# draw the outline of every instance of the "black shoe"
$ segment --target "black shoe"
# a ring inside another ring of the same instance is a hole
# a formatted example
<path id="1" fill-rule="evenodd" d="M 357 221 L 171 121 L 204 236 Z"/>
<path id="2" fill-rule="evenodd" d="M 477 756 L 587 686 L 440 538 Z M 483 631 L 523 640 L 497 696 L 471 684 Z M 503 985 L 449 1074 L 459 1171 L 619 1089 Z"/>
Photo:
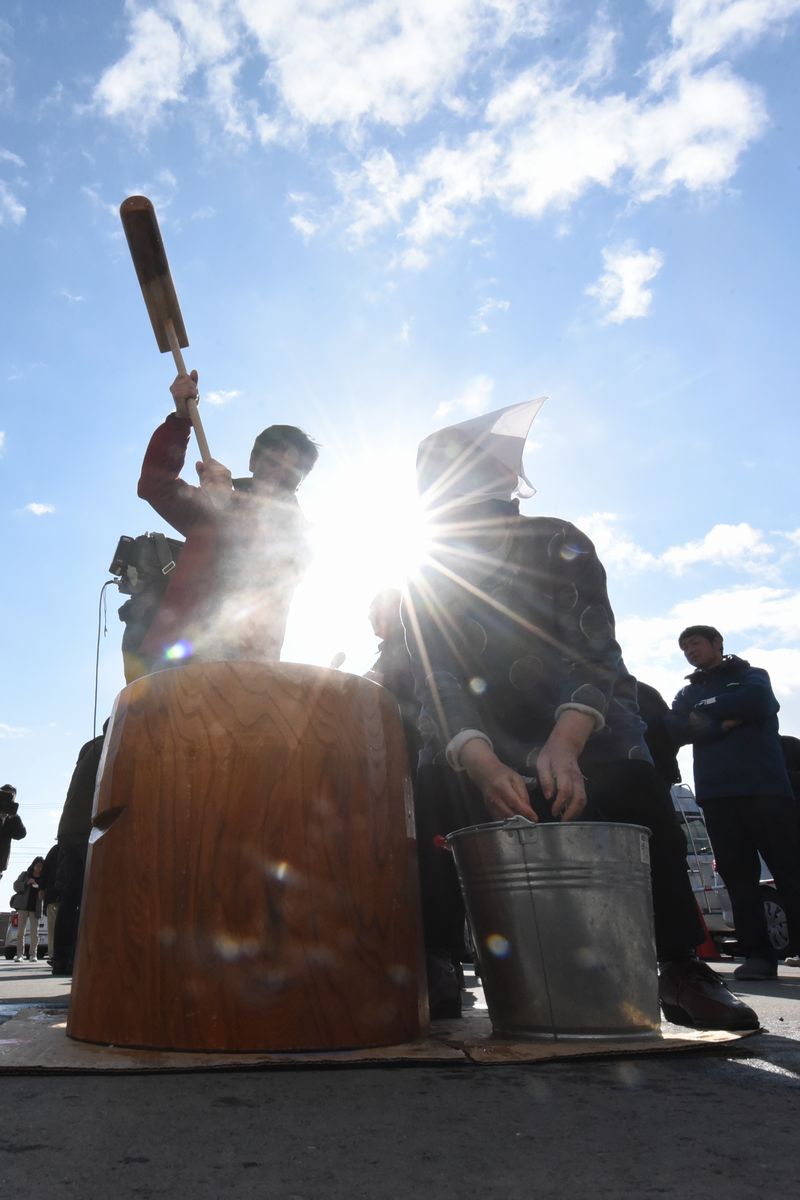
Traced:
<path id="1" fill-rule="evenodd" d="M 662 964 L 659 977 L 659 997 L 664 1014 L 671 1023 L 699 1029 L 740 1031 L 760 1029 L 760 1021 L 755 1011 L 730 992 L 721 978 L 705 963 L 697 959 L 685 959 Z"/>
<path id="2" fill-rule="evenodd" d="M 461 1007 L 461 990 L 456 969 L 450 957 L 431 954 L 427 954 L 426 959 L 430 1016 L 432 1020 L 460 1018 L 462 1014 Z"/>

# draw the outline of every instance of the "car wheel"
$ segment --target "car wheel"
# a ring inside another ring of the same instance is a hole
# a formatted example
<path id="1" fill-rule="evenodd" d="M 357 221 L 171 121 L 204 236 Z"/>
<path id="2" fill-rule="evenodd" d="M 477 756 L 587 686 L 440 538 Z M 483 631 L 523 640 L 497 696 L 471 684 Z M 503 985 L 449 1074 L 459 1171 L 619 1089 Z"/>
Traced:
<path id="1" fill-rule="evenodd" d="M 772 888 L 763 888 L 762 893 L 762 898 L 768 933 L 772 946 L 778 955 L 782 957 L 788 952 L 789 946 L 788 924 L 785 911 L 777 893 Z"/>

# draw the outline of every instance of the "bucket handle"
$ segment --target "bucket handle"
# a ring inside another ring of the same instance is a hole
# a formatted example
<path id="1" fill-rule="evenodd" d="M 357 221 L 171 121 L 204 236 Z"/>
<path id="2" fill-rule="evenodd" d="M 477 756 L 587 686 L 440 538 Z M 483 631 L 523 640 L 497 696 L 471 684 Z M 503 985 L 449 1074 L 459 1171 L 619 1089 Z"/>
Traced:
<path id="1" fill-rule="evenodd" d="M 506 832 L 510 835 L 518 835 L 520 841 L 529 841 L 533 839 L 538 829 L 538 822 L 533 821 L 519 814 L 515 814 L 513 817 L 507 818 L 502 822 L 502 832 Z"/>

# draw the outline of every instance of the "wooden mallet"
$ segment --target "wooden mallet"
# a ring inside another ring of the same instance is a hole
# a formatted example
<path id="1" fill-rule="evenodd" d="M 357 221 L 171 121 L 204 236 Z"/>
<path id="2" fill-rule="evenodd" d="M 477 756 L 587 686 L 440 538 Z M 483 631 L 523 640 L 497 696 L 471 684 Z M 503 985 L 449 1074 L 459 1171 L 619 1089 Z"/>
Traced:
<path id="1" fill-rule="evenodd" d="M 156 215 L 152 202 L 145 196 L 129 196 L 120 205 L 120 216 L 144 299 L 159 349 L 162 353 L 171 352 L 179 374 L 187 373 L 181 349 L 189 344 Z M 196 436 L 202 460 L 207 463 L 211 456 L 195 400 L 188 400 L 187 408 Z"/>

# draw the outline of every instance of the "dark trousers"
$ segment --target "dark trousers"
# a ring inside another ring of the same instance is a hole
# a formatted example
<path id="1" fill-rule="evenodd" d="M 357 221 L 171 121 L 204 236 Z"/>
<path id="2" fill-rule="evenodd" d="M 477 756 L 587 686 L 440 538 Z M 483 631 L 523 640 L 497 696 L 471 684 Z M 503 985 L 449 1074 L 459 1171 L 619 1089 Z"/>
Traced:
<path id="1" fill-rule="evenodd" d="M 63 835 L 58 838 L 59 854 L 57 868 L 57 882 L 61 897 L 55 923 L 54 946 L 49 949 L 54 970 L 72 971 L 76 945 L 86 859 L 88 848 L 88 839 L 81 835 Z"/>
<path id="2" fill-rule="evenodd" d="M 787 917 L 790 945 L 794 953 L 800 953 L 800 848 L 797 830 L 796 803 L 792 797 L 769 796 L 718 797 L 701 802 L 718 869 L 729 893 L 740 954 L 775 961 L 777 957 L 769 939 L 760 886 L 761 867 L 759 854 L 763 857 L 774 879 Z"/>
<path id="3" fill-rule="evenodd" d="M 632 760 L 585 767 L 589 802 L 582 820 L 603 820 L 644 825 L 651 830 L 650 855 L 657 955 L 662 962 L 688 956 L 705 936 L 687 872 L 685 839 L 674 810 L 669 790 L 649 764 Z M 491 820 L 480 794 L 464 773 L 455 773 L 447 766 L 423 766 L 418 771 L 416 787 L 416 816 L 424 930 L 427 951 L 438 954 L 455 954 L 463 943 L 464 909 L 452 854 L 441 845 L 443 836 L 457 829 Z M 550 816 L 541 800 L 537 807 L 542 818 Z"/>

